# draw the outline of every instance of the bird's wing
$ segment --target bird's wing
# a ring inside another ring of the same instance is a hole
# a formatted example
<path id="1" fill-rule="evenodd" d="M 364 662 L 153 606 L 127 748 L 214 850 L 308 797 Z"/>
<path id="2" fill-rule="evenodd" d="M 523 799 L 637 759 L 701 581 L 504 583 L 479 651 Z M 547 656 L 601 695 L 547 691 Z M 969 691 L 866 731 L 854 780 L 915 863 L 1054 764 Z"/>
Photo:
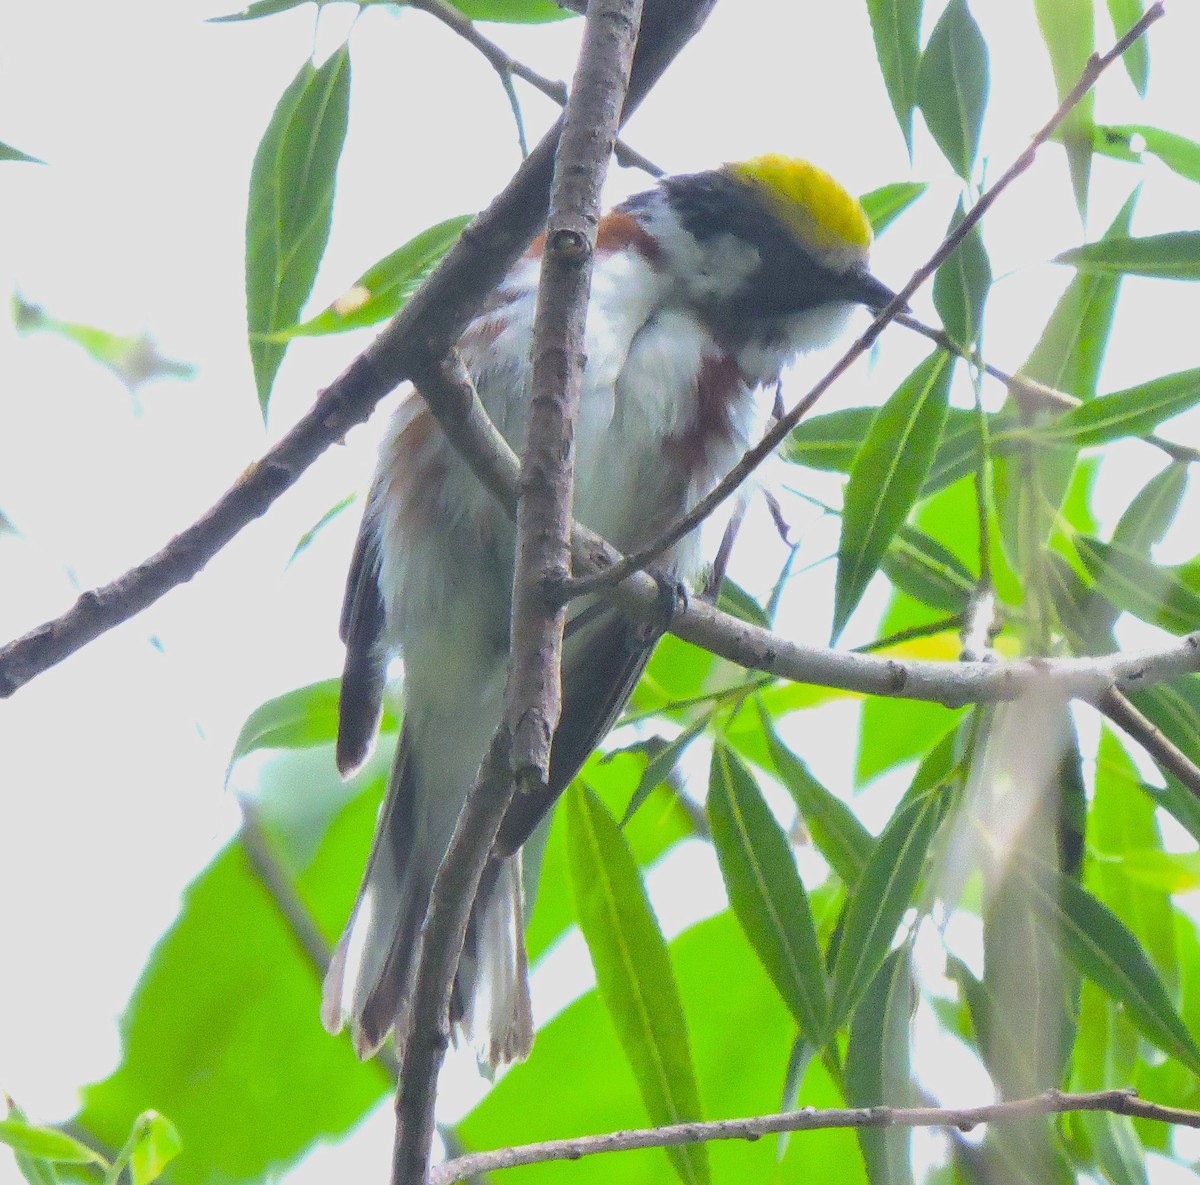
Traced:
<path id="1" fill-rule="evenodd" d="M 341 686 L 336 757 L 338 769 L 345 776 L 363 764 L 370 751 L 380 721 L 386 678 L 387 655 L 381 641 L 385 625 L 385 607 L 379 584 L 379 551 L 369 500 L 351 561 L 343 604 L 339 633 L 347 648 Z"/>

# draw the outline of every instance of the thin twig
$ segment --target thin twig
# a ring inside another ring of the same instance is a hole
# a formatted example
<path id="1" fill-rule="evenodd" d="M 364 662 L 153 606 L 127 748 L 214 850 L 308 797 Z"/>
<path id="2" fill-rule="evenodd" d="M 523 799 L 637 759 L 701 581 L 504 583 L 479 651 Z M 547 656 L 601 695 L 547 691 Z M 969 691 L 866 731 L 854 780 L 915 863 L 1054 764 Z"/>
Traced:
<path id="1" fill-rule="evenodd" d="M 834 1129 L 944 1127 L 966 1132 L 982 1124 L 1007 1123 L 1038 1116 L 1083 1112 L 1105 1112 L 1191 1127 L 1200 1127 L 1200 1112 L 1161 1106 L 1138 1098 L 1134 1090 L 1119 1089 L 1084 1093 L 1067 1093 L 1053 1090 L 1037 1096 L 967 1108 L 901 1107 L 876 1106 L 868 1108 L 816 1110 L 812 1108 L 745 1119 L 679 1124 L 546 1142 L 465 1155 L 441 1165 L 431 1174 L 430 1185 L 451 1185 L 476 1173 L 551 1161 L 572 1160 L 598 1153 L 669 1147 L 720 1140 L 757 1140 L 769 1134 Z"/>
<path id="2" fill-rule="evenodd" d="M 209 510 L 149 558 L 108 584 L 83 592 L 71 609 L 0 648 L 0 698 L 6 698 L 37 676 L 157 601 L 171 589 L 191 579 L 251 521 L 264 514 L 323 452 L 371 414 L 378 401 L 420 369 L 437 365 L 453 346 L 484 298 L 500 281 L 543 223 L 560 126 L 553 126 L 491 205 L 466 229 L 457 244 L 378 338 L 318 397 L 313 407 L 274 448 L 248 467 L 238 480 Z M 646 0 L 640 40 L 622 118 L 626 120 L 704 21 L 716 0 Z"/>
<path id="3" fill-rule="evenodd" d="M 1192 795 L 1200 799 L 1200 768 L 1181 750 L 1119 690 L 1114 688 L 1109 690 L 1095 703 L 1101 712 L 1144 748 L 1163 770 L 1177 778 Z"/>
<path id="4" fill-rule="evenodd" d="M 565 610 L 554 594 L 570 574 L 575 421 L 582 387 L 585 323 L 603 182 L 619 122 L 641 20 L 642 0 L 591 0 L 577 70 L 566 109 L 556 162 L 534 326 L 528 435 L 520 470 L 510 653 L 504 712 L 477 781 L 464 803 L 450 844 L 435 877 L 429 909 L 421 932 L 411 1020 L 404 1036 L 391 1185 L 422 1185 L 428 1176 L 437 1082 L 447 1043 L 451 993 L 478 885 L 515 784 L 541 786 L 548 780 L 551 743 L 561 704 L 561 660 Z"/>
<path id="5" fill-rule="evenodd" d="M 446 0 L 405 0 L 406 5 L 435 17 L 481 53 L 503 79 L 513 76 L 520 78 L 561 107 L 566 104 L 568 91 L 564 82 L 549 79 L 508 54 L 503 48 L 480 33 L 474 23 Z M 636 167 L 654 177 L 661 177 L 665 171 L 618 138 L 614 148 L 617 162 L 624 167 Z"/>
<path id="6" fill-rule="evenodd" d="M 958 223 L 929 258 L 816 385 L 753 446 L 707 496 L 647 546 L 629 555 L 611 571 L 584 575 L 573 580 L 565 594 L 573 598 L 607 587 L 644 567 L 698 526 L 735 492 L 774 451 L 827 390 L 870 348 L 886 326 L 907 308 L 910 299 L 979 222 L 1002 193 L 1031 166 L 1040 147 L 1049 140 L 1064 119 L 1093 86 L 1103 71 L 1123 54 L 1164 12 L 1162 2 L 1153 4 L 1107 54 L 1090 57 L 1080 78 L 1047 122 L 1032 138 L 1029 145 Z"/>

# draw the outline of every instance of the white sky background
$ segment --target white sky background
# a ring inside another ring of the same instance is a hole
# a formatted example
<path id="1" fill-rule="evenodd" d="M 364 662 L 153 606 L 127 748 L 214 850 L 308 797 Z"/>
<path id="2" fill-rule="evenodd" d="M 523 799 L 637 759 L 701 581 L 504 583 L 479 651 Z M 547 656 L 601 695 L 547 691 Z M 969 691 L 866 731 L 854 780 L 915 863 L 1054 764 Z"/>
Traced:
<path id="1" fill-rule="evenodd" d="M 148 330 L 165 355 L 198 365 L 195 380 L 146 386 L 139 419 L 124 388 L 73 345 L 47 334 L 20 338 L 0 320 L 0 507 L 22 534 L 0 537 L 0 642 L 67 608 L 78 590 L 111 580 L 197 516 L 310 405 L 315 390 L 339 372 L 370 335 L 296 342 L 281 370 L 264 436 L 245 345 L 242 259 L 246 191 L 252 155 L 277 99 L 313 46 L 312 7 L 247 25 L 205 26 L 202 19 L 227 10 L 213 0 L 115 0 L 105 5 L 4 0 L 0 5 L 0 138 L 48 161 L 47 167 L 0 164 L 0 300 L 16 289 L 57 316 L 131 334 Z M 179 893 L 235 829 L 236 811 L 222 780 L 242 720 L 265 698 L 340 670 L 337 613 L 357 512 L 348 513 L 288 569 L 294 543 L 332 504 L 367 481 L 381 416 L 333 451 L 191 583 L 0 704 L 0 1085 L 37 1118 L 60 1119 L 74 1112 L 77 1086 L 108 1074 L 120 1056 L 115 1023 L 152 943 L 173 918 Z M 939 241 L 959 190 L 919 123 L 917 162 L 911 167 L 879 80 L 863 3 L 798 0 L 726 0 L 627 129 L 627 139 L 670 172 L 693 171 L 768 150 L 810 157 L 859 192 L 905 178 L 934 181 L 936 190 L 881 239 L 873 270 L 898 287 Z M 510 107 L 490 66 L 422 13 L 368 10 L 352 36 L 353 104 L 330 245 L 311 308 L 322 308 L 368 265 L 435 220 L 483 207 L 519 163 Z M 1010 370 L 1022 362 L 1069 274 L 1040 262 L 1081 240 L 1059 150 L 1049 148 L 989 217 L 985 233 L 997 274 L 989 320 L 988 358 Z M 1026 3 L 977 0 L 971 5 L 992 46 L 993 96 L 984 145 L 995 177 L 1055 107 L 1050 72 Z M 1200 140 L 1195 57 L 1200 40 L 1200 6 L 1176 1 L 1151 35 L 1151 102 L 1138 102 L 1122 70 L 1112 70 L 1099 91 L 1099 120 L 1152 123 Z M 1104 390 L 1196 364 L 1197 286 L 1131 281 L 1123 294 Z M 504 47 L 550 77 L 570 77 L 580 25 L 486 28 Z M 827 406 L 882 400 L 923 351 L 897 328 Z M 1197 226 L 1197 189 L 1155 168 L 1134 222 L 1136 234 Z M 804 748 L 815 770 L 846 792 L 855 712 L 844 704 L 826 713 L 823 749 Z M 1132 168 L 1097 162 L 1092 233 L 1099 233 L 1128 194 Z M 1161 463 L 1149 449 L 1129 446 L 1113 465 L 1115 507 Z M 811 599 L 785 619 L 805 639 L 827 640 L 831 606 Z M 552 117 L 551 105 L 518 81 L 532 144 Z M 802 564 L 830 554 L 837 541 L 827 522 L 806 537 Z M 350 8 L 328 11 L 317 42 L 323 54 L 345 33 Z M 609 183 L 613 201 L 646 185 L 642 175 L 616 169 Z M 19 1179 L 0 1154 L 0 1185 Z M 1200 437 L 1194 417 L 1179 438 Z M 914 305 L 933 321 L 926 293 Z M 801 588 L 816 597 L 820 572 Z"/>

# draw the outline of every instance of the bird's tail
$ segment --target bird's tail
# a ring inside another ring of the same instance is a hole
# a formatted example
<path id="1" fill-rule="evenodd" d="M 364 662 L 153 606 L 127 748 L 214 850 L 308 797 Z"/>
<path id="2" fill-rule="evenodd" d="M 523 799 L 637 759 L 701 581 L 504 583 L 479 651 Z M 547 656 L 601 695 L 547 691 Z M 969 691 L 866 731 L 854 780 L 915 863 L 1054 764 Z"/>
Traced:
<path id="1" fill-rule="evenodd" d="M 407 727 L 402 734 L 362 885 L 345 930 L 336 947 L 325 979 L 322 1019 L 329 1032 L 339 1032 L 347 1021 L 359 1057 L 372 1057 L 394 1028 L 398 1047 L 406 1036 L 424 921 L 435 876 L 453 829 L 453 817 L 445 827 L 431 826 L 423 808 L 428 805 Z M 533 1034 L 527 978 L 519 855 L 488 866 L 475 903 L 454 991 L 452 1018 L 475 1047 L 481 1060 L 492 1067 L 528 1056 Z"/>

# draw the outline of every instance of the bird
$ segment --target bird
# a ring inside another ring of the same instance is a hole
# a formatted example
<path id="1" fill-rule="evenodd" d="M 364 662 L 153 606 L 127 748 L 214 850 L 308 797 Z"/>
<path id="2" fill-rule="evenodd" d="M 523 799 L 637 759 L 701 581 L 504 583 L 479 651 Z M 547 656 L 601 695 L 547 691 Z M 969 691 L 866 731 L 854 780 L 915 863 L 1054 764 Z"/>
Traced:
<path id="1" fill-rule="evenodd" d="M 828 173 L 806 160 L 770 154 L 696 173 L 667 176 L 598 219 L 585 339 L 585 361 L 575 438 L 574 517 L 624 552 L 643 547 L 707 494 L 744 452 L 782 369 L 801 353 L 836 341 L 857 305 L 878 312 L 895 296 L 867 268 L 873 231 L 861 203 Z M 379 724 L 390 662 L 399 655 L 403 666 L 402 729 L 362 884 L 325 979 L 321 1019 L 332 1033 L 348 1025 L 359 1056 L 370 1057 L 394 1030 L 398 1050 L 405 1040 L 423 924 L 435 875 L 501 714 L 508 652 L 515 533 L 510 520 L 447 440 L 416 390 L 401 403 L 383 441 L 350 566 L 340 626 L 345 651 L 335 760 L 346 777 L 367 759 Z M 487 1070 L 525 1058 L 534 1042 L 524 935 L 521 848 L 622 712 L 661 632 L 596 599 L 573 606 L 567 623 L 562 669 L 562 705 L 545 790 L 513 798 L 480 881 L 455 982 L 450 1020 Z M 522 447 L 529 408 L 533 327 L 543 241 L 539 239 L 516 263 L 469 324 L 457 346 L 488 414 L 516 451 Z M 657 559 L 659 580 L 694 582 L 705 566 L 695 531 Z"/>

